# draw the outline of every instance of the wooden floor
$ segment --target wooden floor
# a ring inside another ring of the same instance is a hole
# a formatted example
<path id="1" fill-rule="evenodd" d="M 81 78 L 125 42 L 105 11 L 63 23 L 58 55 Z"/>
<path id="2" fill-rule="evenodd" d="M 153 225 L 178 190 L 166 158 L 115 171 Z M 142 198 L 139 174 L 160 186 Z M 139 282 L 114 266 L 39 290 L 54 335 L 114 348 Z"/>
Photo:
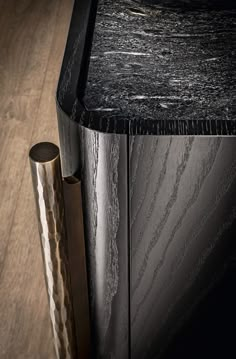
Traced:
<path id="1" fill-rule="evenodd" d="M 40 141 L 51 141 L 58 143 L 56 114 L 55 109 L 55 92 L 68 29 L 72 6 L 72 0 L 10 0 L 6 1 L 0 0 L 0 180 L 0 332 L 0 359 L 51 359 L 55 358 L 49 319 L 40 248 L 28 160 L 28 152 L 31 145 Z"/>

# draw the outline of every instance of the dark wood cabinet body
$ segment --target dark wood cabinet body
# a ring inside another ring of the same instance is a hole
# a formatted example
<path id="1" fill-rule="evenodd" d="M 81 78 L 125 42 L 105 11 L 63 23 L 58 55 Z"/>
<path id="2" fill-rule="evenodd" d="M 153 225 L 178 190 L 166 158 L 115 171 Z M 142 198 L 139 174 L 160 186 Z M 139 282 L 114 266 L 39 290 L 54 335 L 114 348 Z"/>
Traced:
<path id="1" fill-rule="evenodd" d="M 235 256 L 236 214 L 235 210 L 236 174 L 236 151 L 235 90 L 236 68 L 235 56 L 236 42 L 236 10 L 234 1 L 177 0 L 144 1 L 122 0 L 116 2 L 109 0 L 76 0 L 57 93 L 57 105 L 63 176 L 77 175 L 81 180 L 82 187 L 92 340 L 93 358 L 112 359 L 153 359 L 230 357 L 230 350 L 236 356 L 232 335 L 232 325 L 236 316 Z"/>
<path id="2" fill-rule="evenodd" d="M 172 137 L 139 136 L 131 138 L 130 176 L 131 270 L 131 358 L 154 358 L 165 357 L 165 351 L 171 348 L 174 337 L 186 324 L 190 333 L 193 329 L 196 321 L 195 317 L 203 304 L 208 307 L 209 312 L 213 304 L 207 295 L 227 279 L 226 273 L 234 263 L 236 251 L 235 235 L 236 231 L 236 162 L 235 158 L 236 138 L 204 137 Z M 222 327 L 216 319 L 207 325 L 212 332 L 218 325 L 218 333 L 221 333 L 221 341 L 214 345 L 219 348 L 225 345 L 225 351 L 233 342 L 229 340 L 232 326 Z M 215 306 L 218 302 L 218 317 L 222 316 L 230 299 L 225 292 L 225 303 L 222 299 L 223 292 L 219 292 L 215 297 Z M 206 339 L 205 345 L 198 354 L 205 358 L 205 349 L 209 356 L 209 348 Z M 192 353 L 182 351 L 182 357 L 187 358 Z M 195 345 L 201 346 L 196 334 Z M 235 316 L 236 308 L 231 307 L 233 317 Z M 203 331 L 206 324 L 203 319 L 201 323 Z M 230 296 L 234 294 L 235 289 L 231 288 Z"/>
<path id="3" fill-rule="evenodd" d="M 226 274 L 234 264 L 236 252 L 235 236 L 236 232 L 236 137 L 152 136 L 132 136 L 101 133 L 80 127 L 81 164 L 81 173 L 84 203 L 85 229 L 90 295 L 91 321 L 95 358 L 165 358 L 166 351 L 170 350 L 176 337 L 187 324 L 189 333 L 193 330 L 196 316 L 202 305 L 211 307 L 211 301 L 207 298 L 217 286 L 224 284 Z M 218 332 L 222 332 L 222 345 L 227 342 L 231 328 L 222 328 L 219 323 Z M 222 291 L 215 298 L 215 306 L 222 304 Z M 219 316 L 223 315 L 225 308 L 221 306 L 218 310 Z M 225 306 L 230 299 L 227 295 L 224 299 Z M 232 308 L 232 316 L 235 316 L 236 308 Z M 216 324 L 212 322 L 213 330 Z"/>

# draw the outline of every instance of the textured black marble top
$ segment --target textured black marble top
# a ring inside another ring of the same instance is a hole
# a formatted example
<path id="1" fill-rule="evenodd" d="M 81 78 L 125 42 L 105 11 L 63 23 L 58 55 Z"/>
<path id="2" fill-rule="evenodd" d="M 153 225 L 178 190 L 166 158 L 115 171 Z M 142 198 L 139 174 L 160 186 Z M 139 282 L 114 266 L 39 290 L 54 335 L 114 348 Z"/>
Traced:
<path id="1" fill-rule="evenodd" d="M 231 2 L 212 2 L 214 6 L 207 7 L 200 1 L 192 1 L 193 6 L 182 6 L 192 2 L 166 0 L 154 5 L 146 5 L 130 0 L 99 0 L 87 81 L 83 103 L 89 114 L 90 127 L 108 132 L 127 132 L 134 134 L 235 134 L 236 106 L 236 6 Z"/>

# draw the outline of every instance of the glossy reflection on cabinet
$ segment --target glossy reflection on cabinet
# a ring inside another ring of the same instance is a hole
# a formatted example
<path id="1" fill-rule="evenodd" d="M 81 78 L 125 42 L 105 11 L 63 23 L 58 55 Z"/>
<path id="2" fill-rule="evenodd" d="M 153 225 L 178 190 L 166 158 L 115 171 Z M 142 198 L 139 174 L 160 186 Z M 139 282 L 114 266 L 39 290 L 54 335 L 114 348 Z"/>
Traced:
<path id="1" fill-rule="evenodd" d="M 211 292 L 215 286 L 227 287 L 226 282 L 233 284 L 231 272 L 231 283 L 226 275 L 235 258 L 236 250 L 235 234 L 236 230 L 236 139 L 232 137 L 177 137 L 138 136 L 130 138 L 130 213 L 131 235 L 130 241 L 131 249 L 131 359 L 149 358 L 163 358 L 168 348 L 169 352 L 168 359 L 176 357 L 176 352 L 171 353 L 174 338 L 181 328 L 187 326 L 190 335 L 191 330 L 200 336 L 196 328 L 196 313 L 204 312 L 209 313 L 212 307 L 222 304 L 223 295 L 221 290 L 215 291 L 214 301 L 211 303 Z M 218 332 L 222 332 L 222 343 L 230 335 L 231 327 L 222 328 L 219 321 Z M 181 347 L 181 357 L 194 358 L 195 349 L 185 350 Z M 217 325 L 216 321 L 204 322 L 204 315 L 201 325 L 208 325 L 209 330 L 215 330 Z M 225 290 L 225 303 L 230 302 L 230 296 L 234 291 L 231 286 L 231 290 Z M 218 307 L 219 316 L 224 317 L 224 308 Z M 195 345 L 199 342 L 196 336 Z M 200 357 L 204 357 L 203 351 Z"/>

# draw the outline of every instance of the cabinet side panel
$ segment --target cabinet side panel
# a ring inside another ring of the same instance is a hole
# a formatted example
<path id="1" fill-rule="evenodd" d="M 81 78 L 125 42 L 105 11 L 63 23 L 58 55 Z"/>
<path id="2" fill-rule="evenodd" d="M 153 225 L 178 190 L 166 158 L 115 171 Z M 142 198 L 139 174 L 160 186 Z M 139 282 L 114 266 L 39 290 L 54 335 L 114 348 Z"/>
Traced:
<path id="1" fill-rule="evenodd" d="M 82 184 L 85 230 L 86 251 L 88 274 L 92 336 L 93 358 L 105 358 L 124 359 L 128 358 L 128 349 L 129 345 L 128 330 L 129 321 L 128 314 L 129 283 L 128 252 L 128 194 L 127 189 L 128 185 L 127 174 L 127 135 L 105 134 L 80 127 L 80 133 L 82 176 Z"/>
<path id="2" fill-rule="evenodd" d="M 167 347 L 169 348 L 179 329 L 191 321 L 193 313 L 197 312 L 200 305 L 224 276 L 235 256 L 236 212 L 236 139 L 232 137 L 178 137 L 136 136 L 130 138 L 130 189 L 131 264 L 131 359 L 149 358 L 163 358 Z M 227 330 L 219 325 L 217 329 L 224 336 Z M 200 345 L 196 337 L 195 347 Z M 221 313 L 226 309 L 219 306 Z M 232 313 L 235 317 L 235 309 Z"/>

